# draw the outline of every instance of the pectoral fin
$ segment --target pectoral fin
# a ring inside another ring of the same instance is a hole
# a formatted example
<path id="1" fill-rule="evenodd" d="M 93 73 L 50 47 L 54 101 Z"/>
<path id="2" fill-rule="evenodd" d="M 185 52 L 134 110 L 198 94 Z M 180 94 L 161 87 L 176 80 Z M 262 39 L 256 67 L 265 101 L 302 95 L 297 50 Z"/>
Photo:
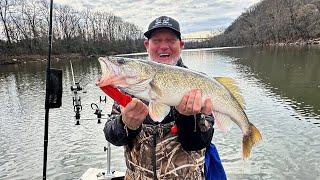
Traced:
<path id="1" fill-rule="evenodd" d="M 149 114 L 152 119 L 153 120 L 157 122 L 160 122 L 169 114 L 170 110 L 170 106 L 160 103 L 154 102 L 156 101 L 151 100 L 149 103 Z"/>

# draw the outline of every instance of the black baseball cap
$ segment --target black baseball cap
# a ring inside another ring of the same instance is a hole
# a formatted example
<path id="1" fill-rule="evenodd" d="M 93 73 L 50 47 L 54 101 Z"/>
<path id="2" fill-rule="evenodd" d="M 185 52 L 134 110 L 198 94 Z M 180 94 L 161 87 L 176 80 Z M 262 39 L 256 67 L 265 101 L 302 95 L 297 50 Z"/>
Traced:
<path id="1" fill-rule="evenodd" d="M 181 39 L 180 26 L 178 22 L 174 19 L 170 17 L 166 16 L 160 16 L 154 20 L 149 24 L 148 31 L 147 31 L 143 34 L 149 39 L 154 31 L 161 28 L 167 28 L 173 31 L 177 36 L 181 41 Z"/>

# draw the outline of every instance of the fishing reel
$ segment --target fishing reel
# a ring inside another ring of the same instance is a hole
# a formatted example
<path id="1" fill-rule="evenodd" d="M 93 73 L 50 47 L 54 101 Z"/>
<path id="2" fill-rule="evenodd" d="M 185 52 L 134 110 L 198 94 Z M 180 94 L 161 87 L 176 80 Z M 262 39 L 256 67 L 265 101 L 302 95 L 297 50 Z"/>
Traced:
<path id="1" fill-rule="evenodd" d="M 75 115 L 76 121 L 76 125 L 80 125 L 80 112 L 82 111 L 81 98 L 78 94 L 78 92 L 82 90 L 83 88 L 81 87 L 79 82 L 76 83 L 75 82 L 73 86 L 71 86 L 71 91 L 73 91 L 74 97 L 73 95 L 73 100 L 74 112 L 76 113 Z"/>
<path id="2" fill-rule="evenodd" d="M 97 105 L 99 104 L 93 103 L 92 102 L 91 107 L 95 112 L 93 113 L 97 116 L 98 122 L 96 123 L 100 124 L 101 122 L 102 116 L 104 116 L 104 114 L 102 114 L 102 110 L 101 106 Z M 107 101 L 107 100 L 106 96 L 102 97 L 103 96 L 99 96 L 100 103 L 99 101 L 100 105 L 102 102 L 106 103 Z"/>
<path id="3" fill-rule="evenodd" d="M 83 88 L 81 87 L 79 82 L 77 82 L 72 86 L 71 87 L 71 91 L 76 92 L 83 90 Z"/>
<path id="4" fill-rule="evenodd" d="M 102 115 L 103 116 L 105 115 L 103 114 L 102 114 L 102 110 L 100 106 L 99 107 L 96 103 L 92 103 L 91 106 L 91 107 L 95 112 L 93 113 L 97 116 L 98 122 L 96 123 L 100 124 L 101 122 Z"/>

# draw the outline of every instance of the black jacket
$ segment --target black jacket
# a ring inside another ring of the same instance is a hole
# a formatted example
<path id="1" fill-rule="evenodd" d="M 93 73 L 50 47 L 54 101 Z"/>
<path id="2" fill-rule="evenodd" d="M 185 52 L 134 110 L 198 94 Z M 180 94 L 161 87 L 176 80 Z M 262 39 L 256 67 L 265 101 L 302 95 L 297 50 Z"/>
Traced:
<path id="1" fill-rule="evenodd" d="M 188 151 L 199 150 L 204 148 L 208 146 L 211 142 L 214 130 L 213 128 L 214 120 L 212 116 L 206 116 L 202 114 L 187 116 L 181 114 L 172 106 L 170 112 L 161 123 L 163 124 L 168 123 L 174 121 L 178 129 L 178 139 L 184 149 Z M 126 145 L 130 145 L 133 139 L 138 135 L 141 130 L 141 127 L 136 130 L 125 129 L 125 126 L 121 119 L 120 108 L 118 104 L 114 103 L 111 114 L 110 119 L 106 123 L 104 129 L 105 136 L 108 141 L 114 145 L 119 146 Z M 156 125 L 159 123 L 152 121 L 149 114 L 144 121 L 144 124 L 152 124 Z M 205 120 L 210 123 L 210 127 L 204 130 L 201 126 Z M 178 66 L 187 68 L 182 62 L 181 58 L 176 65 Z"/>

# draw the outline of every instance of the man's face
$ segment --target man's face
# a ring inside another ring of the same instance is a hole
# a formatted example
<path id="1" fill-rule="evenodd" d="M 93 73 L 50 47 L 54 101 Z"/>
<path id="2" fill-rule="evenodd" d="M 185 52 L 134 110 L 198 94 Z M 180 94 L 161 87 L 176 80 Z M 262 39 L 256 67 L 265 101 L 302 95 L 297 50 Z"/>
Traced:
<path id="1" fill-rule="evenodd" d="M 181 51 L 182 50 L 184 46 L 184 42 L 178 39 L 176 35 L 171 30 L 167 29 L 159 29 L 152 33 L 151 37 L 149 40 L 145 40 L 144 43 L 149 55 L 149 58 L 154 61 L 167 64 L 174 65 L 176 64 L 180 57 Z"/>

